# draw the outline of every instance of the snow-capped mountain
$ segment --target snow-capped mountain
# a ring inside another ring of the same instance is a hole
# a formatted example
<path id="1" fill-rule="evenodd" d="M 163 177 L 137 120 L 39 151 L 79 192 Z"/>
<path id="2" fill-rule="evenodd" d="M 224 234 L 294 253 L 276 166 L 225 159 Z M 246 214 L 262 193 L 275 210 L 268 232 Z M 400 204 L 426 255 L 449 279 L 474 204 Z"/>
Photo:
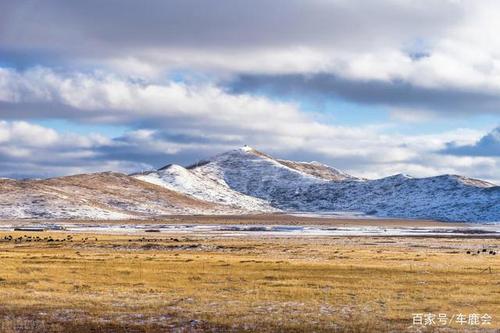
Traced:
<path id="1" fill-rule="evenodd" d="M 484 181 L 453 175 L 447 175 L 425 178 L 414 178 L 402 174 L 375 180 L 354 177 L 332 167 L 316 162 L 298 162 L 277 159 L 246 146 L 198 162 L 190 166 L 169 165 L 157 170 L 128 176 L 112 172 L 79 175 L 41 180 L 22 180 L 0 179 L 0 219 L 33 218 L 64 218 L 109 219 L 144 218 L 166 215 L 191 214 L 244 214 L 262 212 L 300 212 L 309 213 L 350 212 L 354 215 L 364 214 L 376 216 L 475 222 L 500 222 L 500 187 Z"/>
<path id="2" fill-rule="evenodd" d="M 357 178 L 330 167 L 321 164 L 278 160 L 249 147 L 243 147 L 197 163 L 187 168 L 189 171 L 203 179 L 208 179 L 227 185 L 231 190 L 268 201 L 273 207 L 286 211 L 316 212 L 335 211 L 359 212 L 382 217 L 422 218 L 455 221 L 500 221 L 500 187 L 487 182 L 454 175 L 447 175 L 425 178 L 414 178 L 404 175 L 397 175 L 381 179 L 371 180 Z"/>

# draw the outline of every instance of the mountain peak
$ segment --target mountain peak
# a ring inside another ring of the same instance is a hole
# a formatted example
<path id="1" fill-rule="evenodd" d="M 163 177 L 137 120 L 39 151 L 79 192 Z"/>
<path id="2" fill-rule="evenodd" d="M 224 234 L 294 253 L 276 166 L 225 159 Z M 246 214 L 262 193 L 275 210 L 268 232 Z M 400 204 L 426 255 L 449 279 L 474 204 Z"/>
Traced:
<path id="1" fill-rule="evenodd" d="M 227 151 L 204 160 L 198 162 L 191 166 L 187 167 L 188 169 L 194 166 L 198 166 L 203 165 L 207 163 L 216 161 L 230 159 L 230 160 L 239 159 L 245 159 L 249 158 L 252 159 L 256 157 L 276 161 L 276 159 L 271 156 L 256 149 L 247 145 L 245 145 L 239 148 Z"/>
<path id="2" fill-rule="evenodd" d="M 244 145 L 238 149 L 238 151 L 251 154 L 262 157 L 275 160 L 274 159 L 273 157 L 254 148 L 250 146 L 246 145 Z"/>
<path id="3" fill-rule="evenodd" d="M 288 170 L 302 175 L 308 177 L 312 177 L 321 180 L 328 181 L 333 180 L 337 181 L 344 180 L 363 180 L 360 178 L 354 177 L 343 172 L 333 167 L 317 162 L 299 162 L 275 158 L 252 147 L 245 145 L 241 147 L 225 152 L 204 160 L 199 161 L 186 167 L 190 170 L 202 167 L 208 164 L 223 165 L 230 165 L 233 169 L 235 164 L 245 165 L 245 167 L 241 166 L 243 169 L 248 170 L 248 168 L 272 168 L 265 171 L 268 172 L 275 168 L 284 168 Z"/>
<path id="4" fill-rule="evenodd" d="M 238 149 L 244 152 L 251 152 L 256 151 L 253 147 L 246 145 L 243 146 Z"/>

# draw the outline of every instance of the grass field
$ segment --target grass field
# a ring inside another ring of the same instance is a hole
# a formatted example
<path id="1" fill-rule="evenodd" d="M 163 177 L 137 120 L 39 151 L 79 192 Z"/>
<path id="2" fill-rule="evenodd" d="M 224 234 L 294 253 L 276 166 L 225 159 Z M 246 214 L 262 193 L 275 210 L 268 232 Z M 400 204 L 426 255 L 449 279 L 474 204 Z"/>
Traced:
<path id="1" fill-rule="evenodd" d="M 203 239 L 192 235 L 143 234 L 138 236 L 74 234 L 63 232 L 1 232 L 0 238 L 0 332 L 204 332 L 247 331 L 268 332 L 399 332 L 475 330 L 496 332 L 500 326 L 500 240 L 472 238 L 330 237 L 279 238 L 263 237 L 212 237 Z M 491 324 L 468 325 L 455 322 L 425 326 L 413 325 L 413 315 L 417 313 L 447 314 L 448 319 L 457 314 L 490 314 Z M 498 255 L 488 254 L 494 250 Z"/>

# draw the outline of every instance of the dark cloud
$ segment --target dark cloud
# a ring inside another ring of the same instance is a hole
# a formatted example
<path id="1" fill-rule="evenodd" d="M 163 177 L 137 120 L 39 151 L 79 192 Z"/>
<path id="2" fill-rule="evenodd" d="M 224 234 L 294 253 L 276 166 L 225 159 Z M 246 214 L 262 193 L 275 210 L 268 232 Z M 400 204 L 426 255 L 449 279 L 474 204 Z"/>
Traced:
<path id="1" fill-rule="evenodd" d="M 441 153 L 448 154 L 464 156 L 483 156 L 500 157 L 500 127 L 498 127 L 480 139 L 479 141 L 472 145 L 458 145 L 455 143 L 449 143 L 446 148 Z"/>
<path id="2" fill-rule="evenodd" d="M 207 48 L 246 48 L 275 47 L 295 45 L 318 45 L 322 47 L 332 45 L 339 47 L 362 45 L 376 45 L 382 41 L 386 43 L 432 34 L 436 35 L 450 24 L 460 19 L 464 12 L 460 6 L 447 1 L 435 1 L 431 7 L 424 4 L 376 0 L 367 2 L 359 0 L 343 1 L 257 0 L 253 1 L 235 0 L 208 1 L 202 0 L 150 0 L 145 2 L 132 0 L 97 0 L 77 1 L 55 0 L 38 1 L 34 0 L 2 1 L 0 19 L 1 25 L 0 44 L 15 49 L 53 49 L 63 53 L 82 53 L 89 56 L 105 53 L 115 53 L 148 47 L 157 48 L 161 47 L 176 48 L 184 47 Z"/>
<path id="3" fill-rule="evenodd" d="M 183 165 L 188 165 L 205 156 L 209 156 L 220 153 L 221 151 L 238 147 L 241 143 L 200 136 L 179 133 L 175 133 L 175 129 L 171 129 L 164 131 L 156 131 L 143 138 L 135 134 L 137 132 L 129 132 L 122 136 L 113 139 L 110 143 L 98 146 L 94 148 L 97 154 L 93 159 L 102 161 L 113 160 L 126 161 L 140 163 L 144 163 L 158 168 L 171 163 Z"/>
<path id="4" fill-rule="evenodd" d="M 487 93 L 448 88 L 428 88 L 416 86 L 408 82 L 398 80 L 390 81 L 364 80 L 352 80 L 326 73 L 306 75 L 295 74 L 281 75 L 241 75 L 232 81 L 225 83 L 230 91 L 234 93 L 248 92 L 297 97 L 307 96 L 318 99 L 339 98 L 352 102 L 370 105 L 379 105 L 398 108 L 410 108 L 438 112 L 451 112 L 455 114 L 500 113 L 500 95 Z"/>
<path id="5" fill-rule="evenodd" d="M 29 102 L 18 103 L 1 101 L 0 99 L 0 105 L 1 119 L 4 120 L 29 119 L 66 119 L 70 120 L 81 119 L 92 119 L 93 117 L 97 118 L 100 114 L 99 111 L 88 112 L 84 113 L 80 110 L 65 104 L 57 103 Z"/>

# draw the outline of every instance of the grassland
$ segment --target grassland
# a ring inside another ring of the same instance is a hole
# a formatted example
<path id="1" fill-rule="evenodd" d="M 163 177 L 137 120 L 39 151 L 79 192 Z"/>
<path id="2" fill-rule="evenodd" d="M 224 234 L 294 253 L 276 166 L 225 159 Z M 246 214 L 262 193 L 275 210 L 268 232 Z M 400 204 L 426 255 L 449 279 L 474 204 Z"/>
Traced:
<path id="1" fill-rule="evenodd" d="M 67 233 L 63 232 L 0 232 L 0 332 L 205 332 L 246 331 L 269 332 L 419 332 L 423 327 L 412 326 L 412 313 L 445 313 L 450 317 L 455 314 L 486 313 L 492 316 L 492 325 L 473 326 L 456 324 L 428 327 L 422 331 L 479 330 L 496 332 L 500 326 L 500 240 L 472 238 L 332 237 L 229 237 L 202 238 L 186 234 L 99 235 Z M 488 254 L 494 249 L 498 255 Z"/>

